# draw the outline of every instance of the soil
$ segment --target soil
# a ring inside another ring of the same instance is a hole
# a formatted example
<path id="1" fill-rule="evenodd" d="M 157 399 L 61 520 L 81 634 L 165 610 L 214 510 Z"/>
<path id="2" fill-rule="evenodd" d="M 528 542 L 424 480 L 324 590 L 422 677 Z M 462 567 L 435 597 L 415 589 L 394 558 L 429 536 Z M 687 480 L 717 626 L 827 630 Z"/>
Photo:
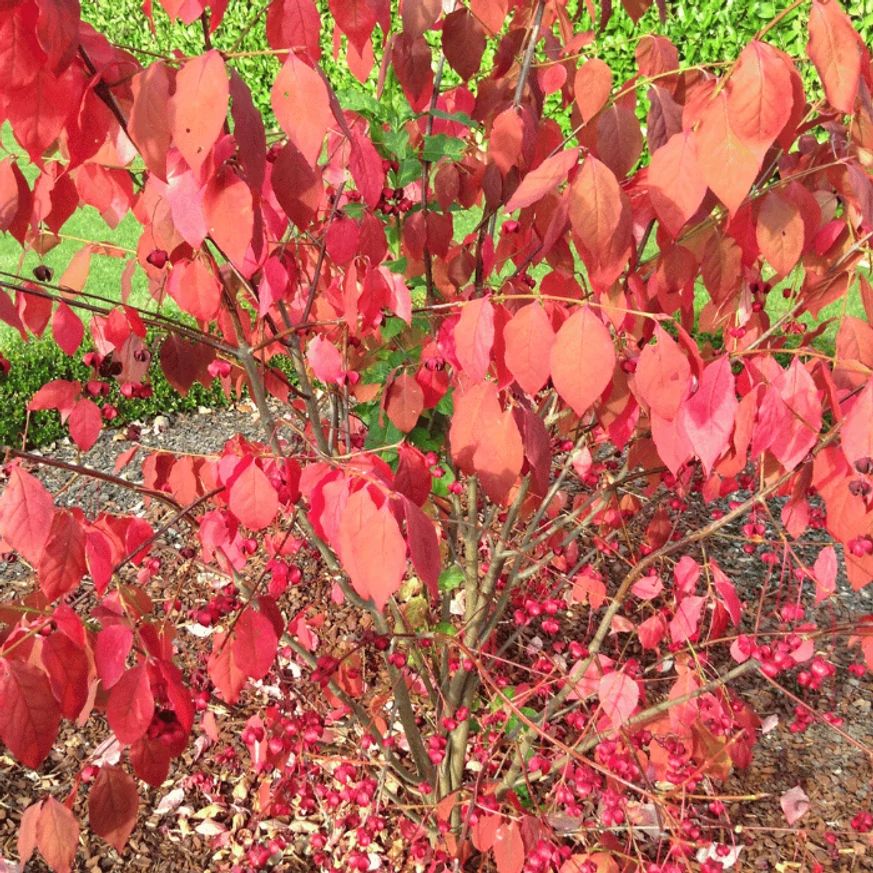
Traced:
<path id="1" fill-rule="evenodd" d="M 846 631 L 833 647 L 831 638 L 821 640 L 822 651 L 839 669 L 820 694 L 810 695 L 797 686 L 788 689 L 819 712 L 833 708 L 844 721 L 839 732 L 821 720 L 797 735 L 789 729 L 797 702 L 755 676 L 744 688 L 765 724 L 748 771 L 734 771 L 719 793 L 726 798 L 728 821 L 721 842 L 742 847 L 733 871 L 811 872 L 816 862 L 826 871 L 873 871 L 873 841 L 852 831 L 849 823 L 858 811 L 871 808 L 873 777 L 873 675 L 853 676 L 846 667 L 860 656 L 845 646 L 848 633 L 860 617 L 873 612 L 870 589 L 854 592 L 839 578 L 837 594 L 822 603 L 815 618 L 823 626 L 841 625 Z M 162 873 L 226 869 L 241 858 L 233 846 L 245 841 L 245 828 L 251 826 L 252 786 L 249 775 L 236 776 L 216 766 L 201 736 L 173 766 L 167 783 L 157 790 L 140 783 L 141 801 L 139 823 L 122 857 L 83 826 L 76 871 L 131 869 Z M 60 800 L 70 791 L 76 775 L 108 734 L 104 719 L 94 715 L 83 728 L 64 727 L 54 752 L 37 773 L 21 767 L 0 746 L 0 873 L 18 871 L 16 839 L 21 812 L 40 795 L 51 793 Z M 165 449 L 207 454 L 218 450 L 235 434 L 261 439 L 256 412 L 246 405 L 232 409 L 156 420 L 140 428 L 141 453 Z M 157 504 L 146 507 L 137 492 L 45 467 L 38 474 L 63 504 L 79 506 L 89 515 L 102 510 L 142 513 L 155 524 L 165 511 Z M 758 556 L 744 554 L 740 521 L 706 546 L 747 602 L 756 602 L 763 584 L 776 585 Z M 282 863 L 269 869 L 297 872 L 310 869 L 301 852 L 312 826 L 309 822 L 268 821 L 257 824 L 259 840 L 280 832 L 289 844 Z M 118 456 L 133 445 L 119 432 L 105 431 L 83 461 L 91 468 L 112 473 Z M 222 737 L 239 737 L 246 720 L 267 702 L 266 692 L 253 690 L 235 708 L 218 710 Z M 780 806 L 780 796 L 798 785 L 810 798 L 809 811 L 791 828 Z M 320 632 L 327 642 L 361 626 L 361 618 L 349 608 L 330 610 L 331 623 Z M 0 603 L 30 584 L 27 568 L 13 564 L 0 568 Z M 290 591 L 285 608 L 289 615 L 330 592 L 324 580 Z M 822 531 L 812 531 L 796 546 L 811 562 L 827 540 Z M 216 778 L 215 793 L 209 794 L 191 785 L 190 775 L 201 770 Z M 75 447 L 65 443 L 47 447 L 42 454 L 77 463 Z M 209 649 L 210 640 L 183 633 L 188 658 Z M 235 839 L 217 851 L 214 837 L 235 831 Z M 83 791 L 74 810 L 82 822 L 88 821 Z M 166 584 L 150 583 L 153 598 L 166 598 Z M 688 510 L 706 519 L 712 508 L 693 503 Z M 49 869 L 36 855 L 26 868 L 35 872 Z M 183 544 L 171 538 L 160 546 L 166 555 Z M 133 480 L 136 463 L 118 474 Z"/>

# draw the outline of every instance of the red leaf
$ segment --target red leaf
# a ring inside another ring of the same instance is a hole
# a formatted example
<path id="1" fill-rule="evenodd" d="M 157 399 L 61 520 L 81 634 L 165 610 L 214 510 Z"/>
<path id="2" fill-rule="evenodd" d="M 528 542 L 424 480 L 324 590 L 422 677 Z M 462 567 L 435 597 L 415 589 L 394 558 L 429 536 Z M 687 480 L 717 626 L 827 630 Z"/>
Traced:
<path id="1" fill-rule="evenodd" d="M 35 477 L 14 465 L 10 473 L 10 478 L 0 498 L 0 532 L 5 550 L 15 550 L 33 566 L 38 565 L 49 537 L 55 510 L 51 495 Z"/>
<path id="2" fill-rule="evenodd" d="M 326 133 L 333 120 L 327 88 L 318 73 L 291 52 L 286 60 L 275 81 L 271 93 L 271 102 L 276 118 L 283 130 L 310 166 L 314 166 L 318 160 Z"/>
<path id="3" fill-rule="evenodd" d="M 252 530 L 262 530 L 272 523 L 278 511 L 278 494 L 270 481 L 252 458 L 242 462 L 242 472 L 237 473 L 229 489 L 228 504 L 230 510 L 243 525 Z"/>
<path id="4" fill-rule="evenodd" d="M 805 229 L 803 218 L 796 204 L 776 191 L 770 191 L 764 199 L 758 214 L 756 229 L 756 240 L 762 254 L 777 273 L 777 279 L 784 278 L 799 261 L 804 249 Z"/>
<path id="5" fill-rule="evenodd" d="M 612 86 L 612 71 L 604 61 L 598 58 L 592 58 L 581 65 L 576 72 L 574 83 L 574 96 L 584 122 L 590 121 L 603 107 L 609 98 Z"/>
<path id="6" fill-rule="evenodd" d="M 238 143 L 240 161 L 245 172 L 246 181 L 253 192 L 260 192 L 264 185 L 266 170 L 266 135 L 262 113 L 255 107 L 250 89 L 235 70 L 231 70 L 230 83 L 231 111 L 234 124 L 234 137 Z"/>
<path id="7" fill-rule="evenodd" d="M 385 172 L 382 167 L 382 160 L 369 138 L 360 133 L 357 129 L 352 129 L 352 134 L 349 170 L 357 188 L 366 204 L 374 209 L 380 201 L 385 181 Z"/>
<path id="8" fill-rule="evenodd" d="M 433 598 L 438 598 L 438 580 L 440 573 L 441 561 L 438 536 L 434 524 L 416 504 L 405 497 L 403 501 L 407 527 L 407 539 L 410 555 L 414 569 L 424 582 Z"/>
<path id="9" fill-rule="evenodd" d="M 275 629 L 267 616 L 250 608 L 246 608 L 240 615 L 233 632 L 233 655 L 235 663 L 249 678 L 257 681 L 267 675 L 275 659 L 278 645 L 278 637 Z"/>
<path id="10" fill-rule="evenodd" d="M 169 122 L 174 142 L 191 169 L 198 174 L 210 151 L 221 133 L 227 114 L 229 91 L 228 75 L 223 58 L 218 51 L 213 50 L 186 62 L 176 77 L 176 90 L 169 102 Z"/>
<path id="11" fill-rule="evenodd" d="M 425 456 L 416 448 L 403 443 L 398 448 L 398 466 L 395 474 L 394 483 L 395 490 L 411 500 L 418 506 L 422 506 L 430 495 L 432 484 L 432 477 L 425 460 Z"/>
<path id="12" fill-rule="evenodd" d="M 578 148 L 564 150 L 546 159 L 535 169 L 525 175 L 522 181 L 506 205 L 505 209 L 508 213 L 529 206 L 538 201 L 548 193 L 556 190 L 561 182 L 565 181 L 570 171 L 576 164 L 579 152 Z"/>
<path id="13" fill-rule="evenodd" d="M 550 356 L 550 369 L 553 383 L 559 395 L 574 411 L 578 416 L 582 416 L 601 395 L 611 383 L 616 360 L 613 342 L 609 331 L 589 306 L 585 305 L 574 313 L 559 329 Z"/>
<path id="14" fill-rule="evenodd" d="M 79 521 L 68 511 L 60 510 L 55 513 L 52 521 L 49 538 L 38 566 L 38 572 L 40 588 L 49 600 L 54 601 L 77 587 L 87 570 L 85 556 L 86 536 Z"/>
<path id="15" fill-rule="evenodd" d="M 733 431 L 736 412 L 739 405 L 736 396 L 735 382 L 729 358 L 725 356 L 707 365 L 703 372 L 698 389 L 681 406 L 678 419 L 679 426 L 686 436 L 708 475 L 714 463 L 728 445 Z"/>
<path id="16" fill-rule="evenodd" d="M 454 397 L 454 412 L 449 433 L 452 456 L 455 462 L 464 473 L 471 475 L 475 472 L 473 460 L 483 428 L 498 420 L 502 413 L 496 385 L 492 382 L 481 382 L 462 392 L 456 390 Z"/>
<path id="17" fill-rule="evenodd" d="M 268 9 L 266 23 L 266 34 L 268 43 L 274 50 L 289 49 L 303 49 L 314 62 L 318 62 L 321 56 L 320 38 L 321 26 L 321 18 L 314 0 L 273 0 Z"/>
<path id="18" fill-rule="evenodd" d="M 638 636 L 641 644 L 644 649 L 655 649 L 667 631 L 667 624 L 665 618 L 659 612 L 642 623 L 638 629 Z"/>
<path id="19" fill-rule="evenodd" d="M 498 815 L 480 815 L 471 829 L 471 835 L 473 843 L 476 849 L 483 853 L 493 848 L 497 830 L 501 823 L 501 817 Z"/>
<path id="20" fill-rule="evenodd" d="M 365 46 L 369 40 L 377 19 L 370 2 L 366 0 L 330 0 L 329 7 L 340 30 L 344 33 L 360 55 L 364 53 Z"/>
<path id="21" fill-rule="evenodd" d="M 442 10 L 441 0 L 403 0 L 401 7 L 401 18 L 404 32 L 409 38 L 414 39 L 421 36 L 434 25 Z"/>
<path id="22" fill-rule="evenodd" d="M 61 717 L 60 709 L 52 691 L 46 674 L 33 665 L 20 661 L 10 661 L 0 658 L 0 737 L 13 755 L 20 763 L 33 769 L 39 768 L 50 752 L 57 736 Z"/>
<path id="23" fill-rule="evenodd" d="M 7 113 L 16 140 L 27 152 L 33 162 L 42 166 L 42 156 L 61 134 L 68 117 L 79 105 L 83 86 L 81 71 L 76 67 L 69 67 L 58 79 L 45 67 L 39 67 L 35 77 L 28 85 L 13 93 L 8 101 Z"/>
<path id="24" fill-rule="evenodd" d="M 17 846 L 21 865 L 26 865 L 36 849 L 36 826 L 43 802 L 39 801 L 31 805 L 25 810 L 20 819 Z"/>
<path id="25" fill-rule="evenodd" d="M 324 193 L 319 173 L 310 165 L 293 143 L 289 142 L 282 150 L 274 163 L 270 179 L 276 198 L 290 220 L 300 229 L 305 229 L 314 218 Z"/>
<path id="26" fill-rule="evenodd" d="M 618 179 L 626 177 L 635 166 L 641 155 L 643 146 L 643 136 L 639 120 L 631 109 L 621 104 L 613 104 L 602 111 L 597 123 L 597 139 L 596 154 Z"/>
<path id="27" fill-rule="evenodd" d="M 126 772 L 116 766 L 103 765 L 89 792 L 88 803 L 89 822 L 91 829 L 101 837 L 121 854 L 136 823 L 139 804 L 139 799 L 135 782 Z"/>
<path id="28" fill-rule="evenodd" d="M 140 153 L 147 168 L 159 179 L 166 181 L 166 158 L 171 140 L 170 116 L 167 110 L 170 100 L 172 77 L 165 64 L 158 62 L 151 65 L 133 78 L 131 85 L 133 96 L 133 104 L 129 117 L 128 128 L 132 139 Z"/>
<path id="29" fill-rule="evenodd" d="M 728 98 L 723 89 L 712 100 L 703 112 L 695 135 L 700 168 L 708 185 L 733 215 L 737 211 L 748 193 L 759 170 L 762 157 L 741 140 L 730 124 Z"/>
<path id="30" fill-rule="evenodd" d="M 466 82 L 479 71 L 486 44 L 485 33 L 477 18 L 467 9 L 462 7 L 448 14 L 443 22 L 442 33 L 442 47 L 446 60 L 455 72 Z"/>
<path id="31" fill-rule="evenodd" d="M 541 390 L 549 379 L 550 371 L 549 357 L 555 340 L 555 336 L 550 320 L 541 304 L 533 302 L 518 310 L 503 330 L 503 338 L 505 345 L 505 359 L 506 365 L 522 389 L 530 395 L 535 395 Z"/>
<path id="32" fill-rule="evenodd" d="M 454 339 L 457 358 L 464 370 L 473 382 L 481 382 L 486 376 L 491 360 L 491 353 L 495 338 L 494 309 L 488 298 L 478 298 L 469 302 L 463 307 L 460 318 L 454 329 Z"/>
<path id="33" fill-rule="evenodd" d="M 326 384 L 340 384 L 345 373 L 341 354 L 333 343 L 318 334 L 310 342 L 306 356 L 307 360 L 317 379 Z"/>
<path id="34" fill-rule="evenodd" d="M 72 356 L 79 350 L 84 334 L 84 327 L 80 317 L 62 300 L 55 311 L 52 321 L 52 334 L 57 344 L 67 355 Z"/>
<path id="35" fill-rule="evenodd" d="M 75 405 L 80 393 L 80 384 L 65 380 L 54 380 L 42 386 L 34 395 L 27 408 L 31 410 L 57 409 L 61 414 L 61 420 L 65 421 Z"/>
<path id="36" fill-rule="evenodd" d="M 665 146 L 672 136 L 682 132 L 682 106 L 677 103 L 670 92 L 663 87 L 653 86 L 649 89 L 647 96 L 651 105 L 647 116 L 647 126 L 646 137 L 650 152 L 653 155 L 659 149 Z"/>
<path id="37" fill-rule="evenodd" d="M 202 343 L 190 342 L 174 333 L 169 333 L 161 345 L 159 353 L 161 369 L 169 384 L 184 397 L 196 381 L 207 387 L 212 381 L 212 376 L 209 372 L 209 366 L 216 358 L 215 349 Z"/>
<path id="38" fill-rule="evenodd" d="M 813 573 L 816 589 L 815 603 L 817 605 L 835 593 L 836 589 L 836 579 L 838 567 L 837 555 L 833 546 L 825 546 L 818 555 L 813 568 Z"/>
<path id="39" fill-rule="evenodd" d="M 406 546 L 396 521 L 386 502 L 378 506 L 371 495 L 369 485 L 350 495 L 342 512 L 337 546 L 343 565 L 351 580 L 353 587 L 362 598 L 373 600 L 377 608 L 381 611 L 392 594 L 399 589 L 406 572 Z"/>
<path id="40" fill-rule="evenodd" d="M 127 670 L 113 687 L 110 694 L 106 712 L 108 723 L 121 743 L 131 744 L 143 737 L 151 722 L 155 711 L 155 704 L 146 664 L 142 664 Z"/>
<path id="41" fill-rule="evenodd" d="M 505 503 L 511 488 L 521 472 L 524 460 L 524 448 L 520 432 L 510 408 L 500 413 L 496 419 L 479 421 L 480 432 L 473 458 L 473 466 L 488 497 L 496 503 Z"/>
<path id="42" fill-rule="evenodd" d="M 505 821 L 498 826 L 495 833 L 493 848 L 496 866 L 498 873 L 521 873 L 524 866 L 525 856 L 524 846 L 519 823 L 515 821 Z"/>
<path id="43" fill-rule="evenodd" d="M 863 52 L 860 38 L 852 26 L 851 21 L 837 0 L 813 0 L 809 21 L 809 40 L 806 47 L 807 54 L 814 64 L 822 80 L 828 101 L 836 110 L 849 114 L 853 112 L 860 81 Z"/>
<path id="44" fill-rule="evenodd" d="M 598 687 L 598 694 L 603 711 L 610 720 L 614 729 L 618 729 L 626 723 L 634 711 L 639 701 L 639 686 L 632 678 L 621 672 L 614 671 L 604 675 L 600 680 Z"/>
<path id="45" fill-rule="evenodd" d="M 822 426 L 822 407 L 814 379 L 796 356 L 787 370 L 782 372 L 773 382 L 773 389 L 777 390 L 787 413 L 786 422 L 769 447 L 771 451 L 786 470 L 792 469 L 800 463 L 816 443 Z"/>
<path id="46" fill-rule="evenodd" d="M 714 560 L 710 559 L 710 566 L 714 587 L 720 596 L 731 620 L 735 626 L 739 626 L 742 615 L 742 606 L 733 584 Z"/>
<path id="47" fill-rule="evenodd" d="M 238 701 L 240 693 L 245 686 L 248 678 L 236 662 L 234 655 L 234 647 L 230 641 L 226 642 L 226 633 L 217 633 L 214 638 L 212 651 L 209 657 L 207 667 L 210 678 L 221 693 L 223 700 L 230 705 L 234 705 Z"/>
<path id="48" fill-rule="evenodd" d="M 503 110 L 493 121 L 489 143 L 489 155 L 503 175 L 507 174 L 517 162 L 521 154 L 523 139 L 523 126 L 521 118 L 514 108 Z"/>
<path id="49" fill-rule="evenodd" d="M 393 68 L 413 112 L 423 112 L 429 105 L 433 91 L 433 75 L 431 49 L 423 36 L 413 40 L 401 33 L 395 37 L 392 53 Z"/>
<path id="50" fill-rule="evenodd" d="M 629 258 L 632 244 L 632 221 L 630 205 L 627 197 L 621 189 L 612 170 L 589 154 L 569 189 L 569 217 L 581 255 L 589 269 L 591 280 L 595 287 L 605 289 L 618 278 Z"/>
<path id="51" fill-rule="evenodd" d="M 248 185 L 233 172 L 229 171 L 212 177 L 203 194 L 203 211 L 209 235 L 218 247 L 236 267 L 242 270 L 248 250 L 251 244 L 254 226 L 254 218 L 252 192 Z"/>
<path id="52" fill-rule="evenodd" d="M 403 433 L 407 433 L 415 427 L 424 408 L 424 392 L 413 377 L 407 374 L 402 374 L 388 384 L 385 405 L 386 412 L 391 422 Z"/>
<path id="53" fill-rule="evenodd" d="M 79 830 L 78 822 L 72 811 L 52 797 L 48 797 L 43 804 L 36 823 L 36 844 L 45 861 L 57 873 L 70 873 L 78 850 Z"/>
<path id="54" fill-rule="evenodd" d="M 668 420 L 673 420 L 688 389 L 691 373 L 690 364 L 677 343 L 658 325 L 655 331 L 654 342 L 650 342 L 645 346 L 637 364 L 633 385 L 637 395 L 659 416 Z"/>
<path id="55" fill-rule="evenodd" d="M 208 322 L 215 318 L 219 310 L 221 299 L 221 287 L 216 276 L 202 260 L 181 261 L 174 266 L 167 285 L 168 292 L 182 310 L 201 322 Z"/>
<path id="56" fill-rule="evenodd" d="M 26 284 L 23 290 L 16 293 L 16 300 L 22 322 L 36 336 L 41 337 L 50 320 L 53 308 L 51 300 L 28 293 Z"/>
<path id="57" fill-rule="evenodd" d="M 171 757 L 167 746 L 160 739 L 150 740 L 146 735 L 130 748 L 129 753 L 130 761 L 134 769 L 136 776 L 152 786 L 158 788 L 165 782 L 169 772 Z"/>
<path id="58" fill-rule="evenodd" d="M 729 82 L 728 114 L 730 125 L 740 139 L 756 152 L 763 154 L 773 143 L 791 117 L 793 104 L 793 94 L 790 67 L 778 50 L 765 43 L 753 40 L 744 49 Z"/>
<path id="59" fill-rule="evenodd" d="M 869 382 L 857 398 L 843 421 L 841 432 L 841 443 L 843 452 L 849 463 L 853 465 L 860 460 L 873 457 L 873 406 L 873 382 Z"/>
<path id="60" fill-rule="evenodd" d="M 97 674 L 105 689 L 110 689 L 120 679 L 124 672 L 126 660 L 132 648 L 133 642 L 133 633 L 130 627 L 120 624 L 104 627 L 98 634 L 95 649 L 95 659 Z"/>
<path id="61" fill-rule="evenodd" d="M 508 11 L 508 0 L 471 0 L 470 5 L 471 11 L 484 26 L 492 37 L 499 34 L 504 24 Z"/>
<path id="62" fill-rule="evenodd" d="M 676 610 L 674 617 L 671 621 L 669 627 L 673 643 L 683 643 L 697 632 L 703 608 L 706 601 L 706 597 L 695 595 L 689 595 L 684 598 Z"/>
<path id="63" fill-rule="evenodd" d="M 96 442 L 102 429 L 102 415 L 100 409 L 95 402 L 87 398 L 80 398 L 70 413 L 69 424 L 70 435 L 81 452 L 88 452 Z"/>
<path id="64" fill-rule="evenodd" d="M 664 146 L 654 152 L 649 168 L 649 192 L 653 206 L 659 219 L 671 235 L 675 239 L 688 220 L 697 212 L 707 191 L 707 185 L 698 161 L 696 141 L 689 131 L 673 134 Z"/>

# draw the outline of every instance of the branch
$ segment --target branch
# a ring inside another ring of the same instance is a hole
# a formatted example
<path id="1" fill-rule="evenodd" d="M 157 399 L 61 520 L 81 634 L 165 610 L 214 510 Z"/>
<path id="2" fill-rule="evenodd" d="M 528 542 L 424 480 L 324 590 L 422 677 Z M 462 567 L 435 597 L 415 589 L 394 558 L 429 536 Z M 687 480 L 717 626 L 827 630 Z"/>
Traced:
<path id="1" fill-rule="evenodd" d="M 135 484 L 116 476 L 83 466 L 24 451 L 0 444 L 0 451 L 7 457 L 15 457 L 39 465 L 65 470 L 69 472 L 109 483 L 138 493 L 142 495 L 159 501 L 177 510 L 183 509 L 177 501 L 163 492 L 150 489 L 144 486 Z"/>
<path id="2" fill-rule="evenodd" d="M 525 85 L 531 66 L 536 46 L 539 40 L 539 36 L 545 5 L 545 0 L 539 0 L 535 14 L 531 32 L 528 43 L 514 97 L 513 104 L 515 108 L 519 107 L 521 103 Z"/>
<path id="3" fill-rule="evenodd" d="M 542 717 L 542 723 L 548 722 L 558 708 L 562 705 L 596 659 L 612 625 L 614 619 L 635 582 L 651 567 L 664 558 L 709 537 L 723 527 L 746 514 L 754 506 L 763 502 L 766 497 L 779 489 L 797 473 L 794 469 L 785 473 L 731 511 L 679 540 L 668 543 L 636 563 L 625 576 L 604 615 L 588 649 L 588 656 L 574 665 L 563 688 L 548 702 Z M 535 737 L 532 733 L 522 741 L 519 757 L 510 769 L 498 789 L 501 796 L 515 783 L 528 753 L 533 745 Z M 836 439 L 839 428 L 838 424 L 822 439 L 815 450 L 816 454 Z"/>

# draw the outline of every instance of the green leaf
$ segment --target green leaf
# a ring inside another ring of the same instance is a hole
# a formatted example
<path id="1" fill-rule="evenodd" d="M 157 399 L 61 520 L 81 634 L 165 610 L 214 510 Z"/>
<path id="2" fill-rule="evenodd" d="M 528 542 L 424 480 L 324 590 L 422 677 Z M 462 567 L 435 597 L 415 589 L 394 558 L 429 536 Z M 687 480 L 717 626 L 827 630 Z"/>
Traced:
<path id="1" fill-rule="evenodd" d="M 437 134 L 430 136 L 424 136 L 421 156 L 423 161 L 435 162 L 445 157 L 457 162 L 463 157 L 465 150 L 465 142 L 457 137 L 450 137 L 445 134 Z"/>
<path id="2" fill-rule="evenodd" d="M 390 271 L 399 274 L 405 273 L 408 263 L 406 257 L 402 257 L 395 260 L 382 264 Z"/>
<path id="3" fill-rule="evenodd" d="M 451 624 L 447 622 L 439 622 L 433 629 L 435 633 L 447 636 L 457 636 L 457 629 Z"/>
<path id="4" fill-rule="evenodd" d="M 401 319 L 396 317 L 389 317 L 381 327 L 380 332 L 383 340 L 389 340 L 400 334 L 406 326 L 405 322 Z"/>
<path id="5" fill-rule="evenodd" d="M 453 411 L 452 389 L 450 388 L 447 392 L 441 399 L 435 408 L 437 412 L 446 415 L 451 415 Z"/>
<path id="6" fill-rule="evenodd" d="M 408 438 L 411 443 L 417 448 L 425 452 L 433 451 L 438 453 L 443 447 L 444 441 L 444 436 L 440 433 L 430 433 L 426 427 L 417 426 L 409 433 Z M 446 471 L 446 475 L 442 478 L 444 479 L 449 476 L 449 481 L 453 481 L 450 471 Z"/>
<path id="7" fill-rule="evenodd" d="M 373 131 L 374 140 L 381 142 L 385 149 L 392 154 L 399 160 L 407 159 L 409 151 L 409 140 L 408 133 L 404 130 L 391 129 L 387 131 L 383 130 L 379 132 Z"/>
<path id="8" fill-rule="evenodd" d="M 341 106 L 345 109 L 350 109 L 357 112 L 364 112 L 374 117 L 381 119 L 386 119 L 385 109 L 381 103 L 370 95 L 357 90 L 345 90 L 338 92 L 337 96 Z"/>
<path id="9" fill-rule="evenodd" d="M 438 588 L 442 591 L 450 591 L 454 590 L 463 584 L 465 577 L 463 572 L 458 566 L 452 566 L 443 571 L 438 578 Z"/>
<path id="10" fill-rule="evenodd" d="M 460 123 L 468 127 L 473 128 L 478 126 L 476 122 L 471 117 L 465 113 L 450 113 L 436 109 L 432 109 L 429 114 L 435 117 Z"/>
<path id="11" fill-rule="evenodd" d="M 422 174 L 421 162 L 416 159 L 405 159 L 400 161 L 400 167 L 398 173 L 398 187 L 404 187 L 420 179 Z"/>

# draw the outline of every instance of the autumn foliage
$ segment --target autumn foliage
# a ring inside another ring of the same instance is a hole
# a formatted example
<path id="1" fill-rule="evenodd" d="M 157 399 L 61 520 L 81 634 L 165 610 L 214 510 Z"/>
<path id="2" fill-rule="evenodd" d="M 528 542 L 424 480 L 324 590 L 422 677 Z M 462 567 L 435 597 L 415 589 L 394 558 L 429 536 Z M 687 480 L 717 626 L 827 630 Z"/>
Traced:
<path id="1" fill-rule="evenodd" d="M 0 108 L 39 173 L 31 185 L 13 157 L 0 162 L 0 228 L 27 249 L 47 252 L 74 211 L 92 205 L 112 228 L 130 212 L 143 227 L 114 302 L 84 291 L 91 259 L 108 255 L 96 240 L 82 248 L 56 283 L 47 271 L 2 281 L 0 318 L 26 339 L 47 332 L 72 356 L 90 331 L 92 382 L 50 381 L 31 398 L 29 410 L 57 409 L 87 467 L 88 453 L 113 417 L 100 385 L 141 392 L 158 366 L 179 393 L 219 378 L 228 395 L 248 394 L 259 410 L 264 440 L 234 439 L 208 457 L 124 448 L 114 471 L 137 469 L 150 516 L 90 515 L 50 493 L 39 474 L 53 460 L 6 446 L 0 502 L 0 551 L 27 567 L 18 597 L 0 605 L 0 739 L 22 767 L 40 768 L 63 731 L 99 718 L 125 754 L 92 759 L 61 797 L 37 796 L 20 821 L 21 861 L 38 850 L 56 872 L 72 869 L 83 815 L 94 832 L 121 853 L 138 817 L 137 780 L 160 787 L 195 734 L 219 735 L 211 700 L 233 706 L 260 680 L 279 688 L 281 700 L 253 718 L 242 738 L 263 781 L 260 814 L 276 818 L 314 815 L 326 796 L 362 807 L 352 838 L 311 839 L 312 869 L 367 869 L 374 854 L 393 869 L 455 870 L 481 852 L 502 872 L 681 871 L 702 845 L 730 842 L 723 807 L 703 835 L 687 796 L 705 794 L 752 758 L 759 718 L 734 680 L 820 685 L 834 667 L 816 651 L 820 630 L 805 612 L 834 594 L 841 572 L 856 591 L 873 580 L 873 291 L 865 275 L 873 226 L 873 73 L 868 52 L 838 0 L 797 3 L 808 17 L 808 59 L 789 57 L 761 36 L 719 69 L 687 68 L 667 38 L 643 35 L 633 46 L 637 75 L 621 82 L 597 55 L 597 36 L 565 0 L 473 0 L 463 3 L 338 0 L 272 0 L 258 26 L 281 62 L 266 124 L 230 53 L 211 47 L 228 2 L 160 0 L 169 17 L 203 22 L 204 50 L 198 57 L 134 58 L 80 20 L 77 0 L 10 0 L 0 3 Z M 728 577 L 706 539 L 736 522 L 767 583 Z M 320 61 L 331 40 L 335 58 L 379 97 L 345 106 Z M 358 636 L 332 649 L 319 642 L 319 630 L 343 601 L 362 617 Z M 365 760 L 382 764 L 398 815 L 379 826 Z M 180 609 L 191 568 L 224 579 L 222 597 Z M 188 662 L 177 629 L 192 620 L 211 631 L 207 663 Z M 308 762 L 343 726 L 349 771 Z M 833 540 L 805 562 L 794 546 L 808 529 L 824 530 Z M 657 838 L 632 836 L 650 806 L 662 810 Z M 314 592 L 307 610 L 288 614 L 288 591 L 303 583 Z M 851 299 L 867 317 L 820 318 L 830 304 Z M 597 825 L 570 839 L 556 824 L 558 814 Z M 852 643 L 873 670 L 873 639 L 860 626 Z M 281 863 L 280 857 L 250 853 L 235 869 Z M 133 306 L 131 289 L 144 280 L 154 303 Z M 164 545 L 171 528 L 189 539 L 184 549 Z M 316 785 L 356 781 L 356 795 Z M 821 350 L 829 326 L 837 351 Z M 625 2 L 634 17 L 648 4 Z"/>

